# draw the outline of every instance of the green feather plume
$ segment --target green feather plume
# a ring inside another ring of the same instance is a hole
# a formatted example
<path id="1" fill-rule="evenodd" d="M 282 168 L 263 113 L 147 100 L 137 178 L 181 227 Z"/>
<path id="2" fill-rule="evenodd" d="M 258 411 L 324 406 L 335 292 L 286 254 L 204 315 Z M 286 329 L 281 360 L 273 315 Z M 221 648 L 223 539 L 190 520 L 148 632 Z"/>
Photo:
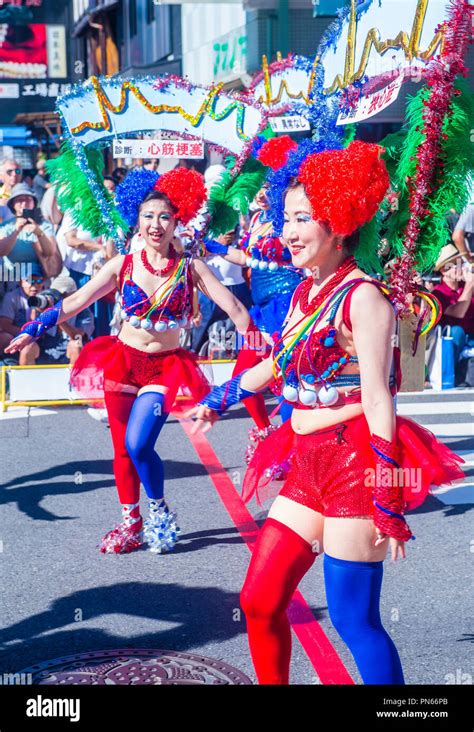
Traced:
<path id="1" fill-rule="evenodd" d="M 101 151 L 97 149 L 85 148 L 85 154 L 90 172 L 96 183 L 103 188 L 103 194 L 109 204 L 109 214 L 116 230 L 111 232 L 104 222 L 101 209 L 91 189 L 88 178 L 79 165 L 73 148 L 70 142 L 66 140 L 61 147 L 61 153 L 58 157 L 47 162 L 47 169 L 52 182 L 56 185 L 59 208 L 63 211 L 70 213 L 75 225 L 84 228 L 94 237 L 102 236 L 116 236 L 118 230 L 127 231 L 128 227 L 117 210 L 109 193 L 103 185 L 103 177 L 104 161 Z"/>
<path id="2" fill-rule="evenodd" d="M 355 139 L 356 135 L 356 124 L 349 124 L 345 126 L 344 130 L 343 143 L 343 147 L 348 147 L 351 142 Z"/>
<path id="3" fill-rule="evenodd" d="M 383 265 L 379 253 L 381 246 L 381 239 L 380 235 L 381 223 L 381 214 L 378 212 L 373 218 L 360 229 L 360 234 L 359 243 L 354 254 L 358 267 L 368 274 L 372 275 L 383 274 Z"/>
<path id="4" fill-rule="evenodd" d="M 238 224 L 239 214 L 246 214 L 253 199 L 264 183 L 268 169 L 257 160 L 251 157 L 246 160 L 237 177 L 233 177 L 229 169 L 223 172 L 211 188 L 207 205 L 211 218 L 209 231 L 212 236 L 217 236 L 231 230 Z"/>
<path id="5" fill-rule="evenodd" d="M 453 97 L 451 107 L 452 113 L 444 122 L 443 133 L 448 136 L 441 141 L 441 159 L 444 165 L 442 179 L 430 195 L 427 207 L 431 215 L 422 219 L 415 266 L 418 271 L 425 272 L 432 268 L 437 261 L 441 248 L 451 239 L 446 217 L 451 209 L 461 212 L 469 201 L 469 179 L 474 167 L 474 147 L 470 141 L 471 132 L 474 127 L 474 99 L 466 82 L 462 79 L 455 84 L 460 94 Z M 407 109 L 407 130 L 405 140 L 399 152 L 395 173 L 391 178 L 394 186 L 399 193 L 398 211 L 391 215 L 387 224 L 387 236 L 391 250 L 391 258 L 403 255 L 403 234 L 409 218 L 409 203 L 410 199 L 406 178 L 414 176 L 416 169 L 416 156 L 418 148 L 422 140 L 424 102 L 429 98 L 430 90 L 426 86 L 409 103 Z"/>

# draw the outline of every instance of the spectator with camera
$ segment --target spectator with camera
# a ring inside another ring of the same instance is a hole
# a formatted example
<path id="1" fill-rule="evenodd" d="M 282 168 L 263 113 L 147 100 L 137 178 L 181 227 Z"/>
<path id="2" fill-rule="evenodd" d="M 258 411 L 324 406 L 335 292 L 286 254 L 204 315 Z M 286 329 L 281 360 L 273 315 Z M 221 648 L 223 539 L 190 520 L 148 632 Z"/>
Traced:
<path id="1" fill-rule="evenodd" d="M 7 258 L 9 267 L 16 265 L 39 264 L 45 277 L 53 277 L 58 275 L 62 267 L 62 261 L 54 235 L 52 226 L 47 222 L 43 221 L 41 213 L 37 206 L 37 199 L 33 191 L 22 182 L 14 186 L 7 201 L 7 205 L 14 217 L 0 226 L 0 255 Z"/>
<path id="2" fill-rule="evenodd" d="M 441 303 L 443 311 L 441 326 L 451 326 L 451 335 L 453 339 L 457 382 L 464 382 L 464 366 L 462 359 L 474 356 L 474 307 L 474 280 L 473 265 L 461 257 L 457 248 L 452 244 L 448 244 L 441 251 L 435 270 L 441 274 L 441 282 L 434 288 L 433 293 Z"/>
<path id="3" fill-rule="evenodd" d="M 51 307 L 65 297 L 76 291 L 77 287 L 71 277 L 61 276 L 52 281 L 49 288 L 44 289 L 45 279 L 39 266 L 33 263 L 31 279 L 21 279 L 20 286 L 6 295 L 0 306 L 0 352 L 2 352 L 14 337 L 19 333 L 22 326 L 28 321 L 36 318 L 38 314 Z M 19 365 L 27 365 L 57 363 L 75 363 L 85 341 L 91 337 L 94 328 L 93 313 L 88 308 L 44 335 L 38 342 L 33 342 L 20 352 Z"/>
<path id="4" fill-rule="evenodd" d="M 43 291 L 45 279 L 41 267 L 35 263 L 31 265 L 31 277 L 27 279 L 22 279 L 19 286 L 6 294 L 0 305 L 0 349 L 2 353 L 11 341 L 20 331 L 24 324 L 35 317 L 37 308 L 32 307 L 29 303 Z M 19 365 L 30 365 L 35 364 L 40 352 L 39 343 L 33 342 L 19 353 Z"/>

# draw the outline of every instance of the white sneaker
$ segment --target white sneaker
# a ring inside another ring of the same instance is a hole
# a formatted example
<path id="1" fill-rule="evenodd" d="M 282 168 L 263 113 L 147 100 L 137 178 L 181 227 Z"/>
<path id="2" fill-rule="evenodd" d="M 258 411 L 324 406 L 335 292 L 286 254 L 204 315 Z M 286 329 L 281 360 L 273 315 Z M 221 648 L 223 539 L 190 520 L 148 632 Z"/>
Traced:
<path id="1" fill-rule="evenodd" d="M 97 421 L 104 423 L 108 423 L 108 417 L 106 409 L 99 409 L 90 407 L 86 410 L 89 416 Z"/>

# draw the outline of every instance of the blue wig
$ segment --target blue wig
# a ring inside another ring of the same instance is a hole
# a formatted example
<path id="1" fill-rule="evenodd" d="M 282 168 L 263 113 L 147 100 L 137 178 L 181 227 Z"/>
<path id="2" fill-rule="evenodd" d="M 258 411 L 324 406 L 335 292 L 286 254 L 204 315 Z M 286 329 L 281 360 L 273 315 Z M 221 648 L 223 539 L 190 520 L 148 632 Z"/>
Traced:
<path id="1" fill-rule="evenodd" d="M 131 171 L 117 188 L 115 202 L 117 208 L 123 218 L 132 229 L 137 225 L 139 208 L 145 197 L 152 191 L 160 176 L 157 172 L 141 168 L 136 170 Z"/>

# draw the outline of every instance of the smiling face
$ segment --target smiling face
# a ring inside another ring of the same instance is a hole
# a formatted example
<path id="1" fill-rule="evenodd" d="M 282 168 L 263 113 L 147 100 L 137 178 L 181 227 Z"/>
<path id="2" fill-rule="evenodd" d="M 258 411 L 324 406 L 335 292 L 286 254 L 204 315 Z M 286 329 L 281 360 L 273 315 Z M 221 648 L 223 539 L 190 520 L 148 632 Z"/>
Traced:
<path id="1" fill-rule="evenodd" d="M 174 235 L 176 223 L 175 217 L 175 213 L 167 201 L 158 199 L 152 199 L 143 203 L 140 208 L 139 217 L 139 232 L 145 240 L 147 245 L 159 251 L 165 256 L 168 251 L 169 245 Z"/>
<path id="2" fill-rule="evenodd" d="M 336 237 L 330 232 L 327 226 L 317 222 L 312 217 L 311 205 L 302 185 L 288 189 L 285 199 L 283 237 L 292 255 L 292 263 L 295 267 L 311 269 L 321 263 L 321 259 L 326 257 L 333 250 Z"/>

